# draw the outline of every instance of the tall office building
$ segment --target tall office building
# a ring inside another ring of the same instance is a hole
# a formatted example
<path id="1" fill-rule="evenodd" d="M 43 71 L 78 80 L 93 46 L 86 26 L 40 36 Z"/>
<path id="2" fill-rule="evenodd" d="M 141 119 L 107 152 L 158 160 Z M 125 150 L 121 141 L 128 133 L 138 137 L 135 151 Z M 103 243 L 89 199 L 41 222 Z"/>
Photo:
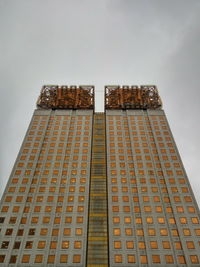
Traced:
<path id="1" fill-rule="evenodd" d="M 37 108 L 34 113 L 1 201 L 0 210 L 0 266 L 80 266 L 94 267 L 163 266 L 200 266 L 200 239 L 199 210 L 187 177 L 162 107 L 161 101 L 155 86 L 122 86 L 105 86 L 105 113 L 94 113 L 94 86 L 69 87 L 44 86 L 37 103 Z"/>

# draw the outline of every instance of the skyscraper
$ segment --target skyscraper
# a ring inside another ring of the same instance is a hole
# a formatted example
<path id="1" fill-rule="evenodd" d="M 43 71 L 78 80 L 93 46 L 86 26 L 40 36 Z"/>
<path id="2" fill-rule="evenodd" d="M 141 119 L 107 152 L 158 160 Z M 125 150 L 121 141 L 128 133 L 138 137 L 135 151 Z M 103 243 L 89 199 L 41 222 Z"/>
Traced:
<path id="1" fill-rule="evenodd" d="M 200 239 L 199 210 L 183 166 L 166 118 L 156 86 L 105 86 L 105 113 L 96 113 L 94 109 L 94 86 L 43 86 L 33 116 L 1 201 L 0 212 L 0 266 L 86 266 L 90 267 L 121 266 L 200 266 Z"/>

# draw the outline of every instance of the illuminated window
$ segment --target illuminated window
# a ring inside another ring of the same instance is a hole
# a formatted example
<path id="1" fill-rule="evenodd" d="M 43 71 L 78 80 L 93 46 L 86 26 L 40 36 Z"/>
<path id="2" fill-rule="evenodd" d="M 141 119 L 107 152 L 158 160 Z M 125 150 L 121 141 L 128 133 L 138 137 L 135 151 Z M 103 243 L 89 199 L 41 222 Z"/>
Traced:
<path id="1" fill-rule="evenodd" d="M 152 210 L 150 206 L 144 206 L 144 211 L 147 212 L 151 212 Z"/>
<path id="2" fill-rule="evenodd" d="M 184 212 L 184 208 L 181 206 L 177 206 L 176 208 L 178 213 L 183 213 Z"/>
<path id="3" fill-rule="evenodd" d="M 143 229 L 138 229 L 136 230 L 137 236 L 144 236 L 144 232 Z"/>
<path id="4" fill-rule="evenodd" d="M 190 259 L 192 264 L 200 263 L 199 262 L 199 260 L 197 255 L 190 255 Z"/>
<path id="5" fill-rule="evenodd" d="M 184 256 L 178 256 L 178 260 L 180 264 L 186 264 L 186 261 Z"/>
<path id="6" fill-rule="evenodd" d="M 81 259 L 81 255 L 73 255 L 73 263 L 80 263 Z"/>
<path id="7" fill-rule="evenodd" d="M 122 263 L 122 255 L 120 254 L 118 254 L 114 256 L 115 262 L 116 263 Z"/>
<path id="8" fill-rule="evenodd" d="M 183 232 L 184 236 L 190 236 L 191 234 L 190 229 L 183 229 Z"/>
<path id="9" fill-rule="evenodd" d="M 47 263 L 54 263 L 55 261 L 55 255 L 48 255 Z"/>
<path id="10" fill-rule="evenodd" d="M 69 247 L 69 241 L 62 241 L 62 249 L 68 249 Z"/>
<path id="11" fill-rule="evenodd" d="M 178 230 L 174 229 L 170 230 L 172 231 L 172 235 L 175 236 L 179 236 Z"/>
<path id="12" fill-rule="evenodd" d="M 147 217 L 146 220 L 146 222 L 150 224 L 153 223 L 153 218 L 151 217 Z"/>
<path id="13" fill-rule="evenodd" d="M 36 255 L 35 259 L 35 263 L 42 263 L 43 259 L 43 255 L 41 254 L 37 254 L 39 255 Z"/>
<path id="14" fill-rule="evenodd" d="M 152 255 L 152 259 L 153 263 L 160 263 L 160 256 L 158 255 Z"/>
<path id="15" fill-rule="evenodd" d="M 194 218 L 191 218 L 192 223 L 195 224 L 199 224 L 199 219 L 196 217 L 192 217 Z"/>
<path id="16" fill-rule="evenodd" d="M 181 242 L 175 242 L 175 246 L 176 250 L 181 250 L 182 248 Z"/>
<path id="17" fill-rule="evenodd" d="M 132 228 L 125 228 L 125 234 L 128 236 L 132 236 Z"/>
<path id="18" fill-rule="evenodd" d="M 120 217 L 113 217 L 113 223 L 120 223 Z"/>
<path id="19" fill-rule="evenodd" d="M 124 223 L 131 223 L 131 217 L 124 217 Z"/>
<path id="20" fill-rule="evenodd" d="M 22 257 L 22 261 L 20 262 L 25 263 L 29 263 L 30 258 L 30 254 L 24 254 Z"/>
<path id="21" fill-rule="evenodd" d="M 58 236 L 59 232 L 59 229 L 53 229 L 52 232 L 52 236 Z"/>
<path id="22" fill-rule="evenodd" d="M 63 233 L 64 236 L 70 236 L 71 232 L 71 229 L 69 228 L 64 228 Z"/>
<path id="23" fill-rule="evenodd" d="M 68 255 L 64 254 L 61 254 L 60 257 L 60 263 L 67 263 L 68 259 Z"/>
<path id="24" fill-rule="evenodd" d="M 51 241 L 50 244 L 50 249 L 56 249 L 57 247 L 57 241 Z"/>
<path id="25" fill-rule="evenodd" d="M 150 241 L 150 245 L 152 249 L 158 249 L 158 246 L 157 241 Z"/>
<path id="26" fill-rule="evenodd" d="M 134 242 L 132 241 L 126 241 L 126 248 L 129 249 L 134 249 Z"/>
<path id="27" fill-rule="evenodd" d="M 190 249 L 195 249 L 194 242 L 192 241 L 186 241 L 187 248 Z"/>
<path id="28" fill-rule="evenodd" d="M 145 242 L 139 241 L 138 244 L 139 249 L 145 249 L 146 247 Z"/>
<path id="29" fill-rule="evenodd" d="M 121 249 L 121 241 L 114 241 L 114 248 L 117 249 Z"/>
<path id="30" fill-rule="evenodd" d="M 166 249 L 170 249 L 171 248 L 170 243 L 169 241 L 162 241 L 163 248 Z"/>
<path id="31" fill-rule="evenodd" d="M 113 231 L 114 236 L 118 236 L 122 233 L 121 232 L 120 228 L 114 228 Z"/>
<path id="32" fill-rule="evenodd" d="M 135 263 L 136 262 L 135 259 L 135 255 L 128 255 L 128 263 Z"/>
<path id="33" fill-rule="evenodd" d="M 76 235 L 82 235 L 83 231 L 82 232 L 82 228 L 76 228 L 75 231 Z"/>
<path id="34" fill-rule="evenodd" d="M 147 256 L 145 255 L 140 255 L 140 261 L 143 265 L 144 264 L 148 263 Z"/>
<path id="35" fill-rule="evenodd" d="M 46 245 L 46 241 L 39 241 L 38 244 L 37 248 L 41 249 L 45 248 Z"/>
<path id="36" fill-rule="evenodd" d="M 168 234 L 168 233 L 167 229 L 160 229 L 160 235 L 163 236 L 167 236 Z"/>
<path id="37" fill-rule="evenodd" d="M 170 264 L 174 263 L 174 260 L 172 255 L 165 255 L 165 257 L 166 263 Z"/>

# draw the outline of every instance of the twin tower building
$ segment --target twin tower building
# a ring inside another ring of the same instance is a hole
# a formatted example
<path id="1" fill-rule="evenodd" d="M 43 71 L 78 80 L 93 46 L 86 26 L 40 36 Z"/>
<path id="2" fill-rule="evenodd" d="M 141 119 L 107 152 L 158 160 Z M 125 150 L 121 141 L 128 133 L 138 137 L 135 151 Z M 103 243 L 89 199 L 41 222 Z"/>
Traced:
<path id="1" fill-rule="evenodd" d="M 37 108 L 34 113 L 2 198 L 0 208 L 0 266 L 50 266 L 90 267 L 167 266 L 200 266 L 200 213 L 164 112 L 156 86 L 105 86 L 105 112 L 94 112 L 94 86 L 44 86 L 37 102 Z"/>

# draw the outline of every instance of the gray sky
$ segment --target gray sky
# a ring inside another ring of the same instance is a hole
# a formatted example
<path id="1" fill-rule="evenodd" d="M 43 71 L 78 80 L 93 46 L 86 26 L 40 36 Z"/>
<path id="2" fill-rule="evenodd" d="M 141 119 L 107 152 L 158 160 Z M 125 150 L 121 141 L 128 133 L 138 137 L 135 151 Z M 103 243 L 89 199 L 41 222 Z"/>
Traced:
<path id="1" fill-rule="evenodd" d="M 87 0 L 0 0 L 0 88 L 1 92 L 0 115 L 1 128 L 0 135 L 0 176 L 1 194 L 5 186 L 32 115 L 42 84 L 77 84 L 93 84 L 96 88 L 96 111 L 103 111 L 103 89 L 105 84 L 137 85 L 146 84 L 156 84 L 158 88 L 164 104 L 164 108 L 197 200 L 200 204 L 200 184 L 199 179 L 200 167 L 198 160 L 200 146 L 198 136 L 200 131 L 199 118 L 199 107 L 200 93 L 199 89 L 200 65 L 200 0 L 170 0 L 166 1 L 154 0 Z"/>

